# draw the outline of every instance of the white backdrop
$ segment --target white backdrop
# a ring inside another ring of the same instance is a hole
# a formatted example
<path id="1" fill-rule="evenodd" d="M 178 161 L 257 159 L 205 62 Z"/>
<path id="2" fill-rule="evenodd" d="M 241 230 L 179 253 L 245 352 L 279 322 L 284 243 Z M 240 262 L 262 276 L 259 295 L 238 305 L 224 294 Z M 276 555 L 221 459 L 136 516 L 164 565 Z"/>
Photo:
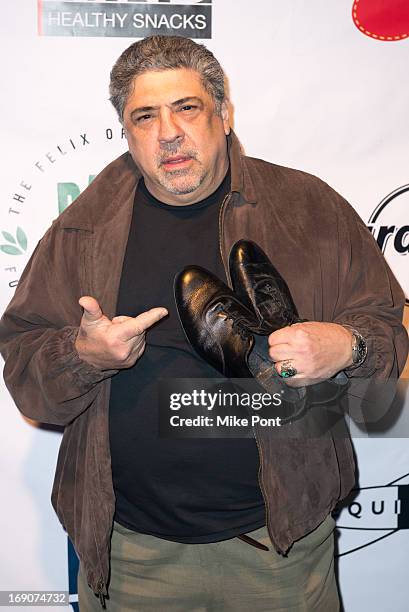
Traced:
<path id="1" fill-rule="evenodd" d="M 377 235 L 384 233 L 384 253 L 408 295 L 407 255 L 409 238 L 408 203 L 409 86 L 408 82 L 409 40 L 401 37 L 389 43 L 363 34 L 352 20 L 352 0 L 292 0 L 286 3 L 275 0 L 216 0 L 212 3 L 178 2 L 212 17 L 212 37 L 205 41 L 222 63 L 227 75 L 234 112 L 234 126 L 248 154 L 317 174 L 345 196 Z M 35 0 L 22 0 L 2 6 L 1 33 L 3 91 L 0 116 L 2 139 L 0 234 L 0 306 L 2 311 L 9 301 L 28 257 L 49 224 L 107 163 L 127 148 L 116 118 L 107 98 L 109 70 L 119 54 L 133 40 L 107 29 L 105 38 L 98 29 L 77 25 L 76 36 L 45 36 L 47 2 L 39 3 L 40 21 Z M 352 505 L 339 515 L 340 584 L 346 611 L 406 612 L 409 595 L 409 443 L 401 434 L 409 417 L 398 413 L 388 439 L 355 439 L 362 490 Z M 0 590 L 68 590 L 67 539 L 52 510 L 49 498 L 61 434 L 41 428 L 20 416 L 3 384 L 0 390 L 1 414 L 0 449 L 2 546 L 0 556 Z M 370 3 L 378 10 L 377 23 L 382 25 L 382 12 L 385 8 L 385 28 L 390 28 L 390 13 L 403 4 L 378 0 L 360 0 L 360 11 Z M 83 2 L 75 5 L 124 11 L 132 2 Z M 165 9 L 181 12 L 176 5 Z"/>

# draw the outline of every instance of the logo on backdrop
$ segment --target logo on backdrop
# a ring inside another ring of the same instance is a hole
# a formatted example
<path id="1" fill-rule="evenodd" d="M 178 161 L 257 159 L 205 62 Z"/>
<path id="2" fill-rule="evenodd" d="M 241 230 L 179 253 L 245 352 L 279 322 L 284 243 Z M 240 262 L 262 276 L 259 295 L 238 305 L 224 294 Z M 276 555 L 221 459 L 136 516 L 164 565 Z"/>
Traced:
<path id="1" fill-rule="evenodd" d="M 341 533 L 339 545 L 340 551 L 338 556 L 343 556 L 363 549 L 393 535 L 403 529 L 409 529 L 409 474 L 405 474 L 385 485 L 360 488 L 358 496 L 347 506 L 342 507 L 337 518 L 337 527 Z M 353 542 L 350 548 L 346 535 L 348 531 L 353 531 Z M 406 480 L 407 484 L 402 483 Z"/>
<path id="2" fill-rule="evenodd" d="M 389 0 L 385 1 L 363 0 L 354 0 L 353 4 L 352 13 L 353 20 L 357 28 L 364 34 L 376 40 L 394 42 L 409 38 L 409 3 L 405 0 Z"/>
<path id="3" fill-rule="evenodd" d="M 0 251 L 5 264 L 3 268 L 9 288 L 14 290 L 18 283 L 19 277 L 38 238 L 29 233 L 30 223 L 25 218 L 25 211 L 34 206 L 39 198 L 45 202 L 52 202 L 52 208 L 49 212 L 51 220 L 64 211 L 80 194 L 94 178 L 95 174 L 88 173 L 80 180 L 74 178 L 78 172 L 78 162 L 76 158 L 88 154 L 88 149 L 105 147 L 111 145 L 126 150 L 127 146 L 123 128 L 119 126 L 114 128 L 102 128 L 91 133 L 87 131 L 73 134 L 68 138 L 61 139 L 31 162 L 25 175 L 20 178 L 9 198 L 7 211 L 9 222 L 0 231 Z M 63 181 L 55 176 L 64 177 Z M 45 208 L 44 217 L 48 216 Z M 117 151 L 113 158 L 119 154 Z"/>
<path id="4" fill-rule="evenodd" d="M 38 35 L 43 36 L 92 36 L 140 38 L 156 34 L 177 35 L 192 38 L 210 39 L 212 34 L 212 0 L 122 0 L 114 1 L 110 0 L 96 2 L 92 0 L 69 1 L 47 0 L 38 0 Z"/>
<path id="5" fill-rule="evenodd" d="M 409 254 L 409 228 L 408 221 L 409 199 L 409 183 L 396 189 L 383 198 L 371 214 L 367 225 L 369 229 L 374 236 L 381 250 L 384 254 L 404 290 L 408 303 L 409 293 L 409 279 L 406 266 L 404 266 L 401 257 Z"/>
<path id="6" fill-rule="evenodd" d="M 24 253 L 27 249 L 27 237 L 23 229 L 18 226 L 16 230 L 15 236 L 10 233 L 6 231 L 2 231 L 2 233 L 5 243 L 0 246 L 0 250 L 5 253 L 11 255 L 20 255 Z"/>

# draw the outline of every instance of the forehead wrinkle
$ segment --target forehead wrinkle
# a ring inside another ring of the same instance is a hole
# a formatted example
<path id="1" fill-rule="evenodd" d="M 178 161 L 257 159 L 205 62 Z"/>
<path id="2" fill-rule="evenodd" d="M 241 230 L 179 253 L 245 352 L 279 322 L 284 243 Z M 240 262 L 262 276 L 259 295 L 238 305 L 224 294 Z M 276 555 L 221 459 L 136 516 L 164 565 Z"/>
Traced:
<path id="1" fill-rule="evenodd" d="M 163 101 L 163 105 L 171 108 L 189 100 L 195 99 L 201 104 L 202 108 L 206 106 L 208 97 L 212 106 L 215 106 L 215 101 L 205 85 L 201 76 L 196 70 L 188 68 L 148 70 L 136 76 L 133 80 L 124 105 L 124 116 L 126 105 L 132 107 L 132 98 L 137 97 L 133 104 L 142 104 L 129 112 L 129 117 L 138 112 L 147 112 L 156 111 L 161 107 L 156 105 L 157 100 L 153 97 L 150 97 L 150 94 L 162 96 L 165 90 L 169 88 L 169 94 L 173 86 L 177 93 L 186 93 L 183 97 L 167 104 Z M 147 98 L 138 100 L 138 93 L 143 91 Z M 180 78 L 176 78 L 169 79 L 169 76 L 180 75 Z M 157 79 L 162 79 L 163 74 L 166 78 L 165 83 Z"/>

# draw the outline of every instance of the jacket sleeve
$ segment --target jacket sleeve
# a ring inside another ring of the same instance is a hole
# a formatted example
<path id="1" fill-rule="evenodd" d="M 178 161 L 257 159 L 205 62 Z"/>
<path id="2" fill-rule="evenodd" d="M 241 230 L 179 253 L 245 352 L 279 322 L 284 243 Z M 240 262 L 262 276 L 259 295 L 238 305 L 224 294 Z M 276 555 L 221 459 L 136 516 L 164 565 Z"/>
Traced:
<path id="1" fill-rule="evenodd" d="M 374 376 L 379 380 L 397 379 L 402 372 L 408 355 L 408 334 L 402 322 L 405 302 L 405 295 L 385 259 L 374 238 L 360 217 L 349 204 L 341 198 L 342 204 L 339 208 L 338 231 L 339 251 L 339 289 L 338 300 L 335 310 L 334 322 L 348 325 L 358 330 L 365 337 L 368 347 L 368 353 L 365 362 L 359 367 L 350 371 L 350 377 L 363 377 Z"/>
<path id="2" fill-rule="evenodd" d="M 5 383 L 19 410 L 29 418 L 46 423 L 65 425 L 69 423 L 90 406 L 100 391 L 102 381 L 114 374 L 116 370 L 100 371 L 81 359 L 74 347 L 82 314 L 78 299 L 82 296 L 80 282 L 81 262 L 79 256 L 67 257 L 67 253 L 79 253 L 78 231 L 65 232 L 64 239 L 61 238 L 63 230 L 52 227 L 37 246 L 22 275 L 15 293 L 0 322 L 0 350 L 5 360 L 4 375 Z"/>
<path id="3" fill-rule="evenodd" d="M 337 260 L 337 299 L 333 306 L 332 322 L 347 325 L 357 330 L 366 340 L 368 348 L 367 356 L 362 365 L 346 372 L 350 379 L 349 410 L 355 420 L 368 422 L 377 420 L 386 414 L 393 400 L 396 389 L 396 383 L 405 366 L 408 353 L 408 334 L 402 323 L 405 295 L 386 261 L 374 238 L 357 213 L 339 194 L 331 190 L 334 216 L 336 220 Z M 321 183 L 328 190 L 328 185 Z"/>

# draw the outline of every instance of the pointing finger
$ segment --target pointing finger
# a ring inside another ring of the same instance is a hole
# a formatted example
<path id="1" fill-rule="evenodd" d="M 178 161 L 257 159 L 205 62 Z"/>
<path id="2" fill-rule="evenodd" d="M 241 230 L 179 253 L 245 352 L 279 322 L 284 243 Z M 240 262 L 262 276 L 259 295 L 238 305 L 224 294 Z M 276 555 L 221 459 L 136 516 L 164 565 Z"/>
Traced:
<path id="1" fill-rule="evenodd" d="M 121 325 L 121 332 L 120 339 L 124 341 L 129 340 L 145 332 L 149 328 L 168 314 L 168 311 L 162 307 L 157 307 L 149 310 L 126 322 Z"/>

